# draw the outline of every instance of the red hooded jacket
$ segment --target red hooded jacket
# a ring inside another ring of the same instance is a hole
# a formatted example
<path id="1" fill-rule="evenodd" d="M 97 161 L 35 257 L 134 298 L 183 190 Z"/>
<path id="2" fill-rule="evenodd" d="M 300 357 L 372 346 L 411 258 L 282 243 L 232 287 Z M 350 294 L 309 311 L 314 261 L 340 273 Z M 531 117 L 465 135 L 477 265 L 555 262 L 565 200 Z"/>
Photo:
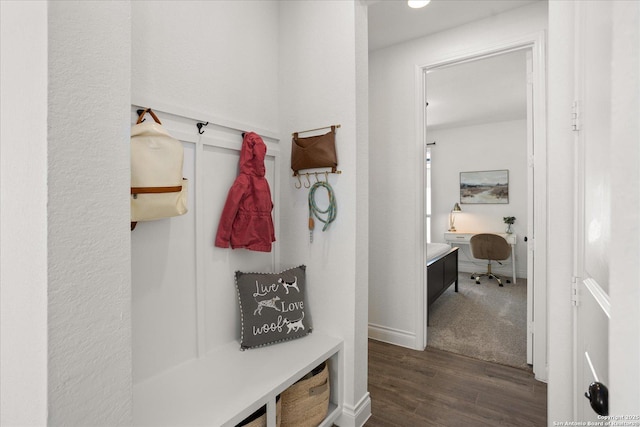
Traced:
<path id="1" fill-rule="evenodd" d="M 271 213 L 273 207 L 269 185 L 265 177 L 265 168 L 264 161 L 266 153 L 266 146 L 261 137 L 253 132 L 249 132 L 244 135 L 239 164 L 240 172 L 229 192 L 220 220 L 214 246 L 224 248 L 244 248 L 255 251 L 270 252 L 272 244 L 275 240 L 274 228 Z"/>

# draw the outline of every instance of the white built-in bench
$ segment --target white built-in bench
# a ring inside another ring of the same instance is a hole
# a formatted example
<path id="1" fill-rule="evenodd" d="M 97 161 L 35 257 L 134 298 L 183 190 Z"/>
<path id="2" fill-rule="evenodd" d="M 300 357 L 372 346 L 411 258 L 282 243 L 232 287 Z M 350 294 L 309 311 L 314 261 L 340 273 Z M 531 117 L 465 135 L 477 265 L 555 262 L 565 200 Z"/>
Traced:
<path id="1" fill-rule="evenodd" d="M 186 362 L 160 374 L 134 385 L 133 405 L 135 426 L 234 426 L 263 406 L 267 405 L 267 427 L 275 426 L 276 396 L 324 361 L 329 359 L 331 395 L 328 415 L 321 426 L 331 426 L 342 412 L 343 366 L 343 340 L 315 332 L 302 338 L 261 348 L 239 351 L 239 342 L 232 342 L 219 347 L 203 357 Z"/>

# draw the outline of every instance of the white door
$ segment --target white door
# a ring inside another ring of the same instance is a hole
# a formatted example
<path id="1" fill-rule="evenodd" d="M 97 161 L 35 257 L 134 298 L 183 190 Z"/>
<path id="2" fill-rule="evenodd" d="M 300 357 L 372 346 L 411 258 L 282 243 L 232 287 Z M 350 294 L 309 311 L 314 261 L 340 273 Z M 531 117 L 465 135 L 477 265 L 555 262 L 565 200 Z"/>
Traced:
<path id="1" fill-rule="evenodd" d="M 629 413 L 616 413 L 623 416 L 639 416 L 640 408 L 637 380 L 638 374 L 638 316 L 622 313 L 613 302 L 624 301 L 624 289 L 628 299 L 638 294 L 638 277 L 633 282 L 614 280 L 620 277 L 632 277 L 625 270 L 638 269 L 638 246 L 637 225 L 632 225 L 628 236 L 619 232 L 612 233 L 612 228 L 621 226 L 616 220 L 623 217 L 617 207 L 623 199 L 633 203 L 628 207 L 635 212 L 634 221 L 638 221 L 637 169 L 638 165 L 637 92 L 632 95 L 624 94 L 625 89 L 638 91 L 637 74 L 631 77 L 627 86 L 621 86 L 614 76 L 617 68 L 628 63 L 637 64 L 638 52 L 629 50 L 636 57 L 629 59 L 628 54 L 619 54 L 618 35 L 637 49 L 637 28 L 632 31 L 617 28 L 619 18 L 625 16 L 620 8 L 628 8 L 631 3 L 604 1 L 576 2 L 575 16 L 576 32 L 576 88 L 575 120 L 576 164 L 576 190 L 575 235 L 576 249 L 574 285 L 575 299 L 574 317 L 575 321 L 574 361 L 575 365 L 574 413 L 577 421 L 603 421 L 595 411 L 607 411 L 611 415 L 625 407 L 619 395 L 637 404 Z M 627 170 L 636 194 L 629 195 L 629 186 L 620 184 L 622 163 L 633 166 Z M 636 130 L 620 129 L 621 115 L 636 114 L 629 123 Z M 614 399 L 605 399 L 605 393 L 589 390 L 592 383 L 603 384 Z M 631 333 L 624 334 L 625 348 L 619 348 L 621 328 L 627 328 Z M 631 158 L 620 161 L 614 155 L 627 149 Z M 619 261 L 619 254 L 629 255 L 631 250 L 631 261 L 626 264 Z M 586 393 L 599 402 L 594 410 Z M 633 109 L 633 111 L 620 111 L 621 104 Z M 635 322 L 628 329 L 623 318 Z M 617 365 L 626 363 L 628 369 L 620 370 Z M 635 136 L 635 141 L 625 141 L 625 136 Z M 637 5 L 635 9 L 636 17 L 632 24 L 637 26 Z M 617 389 L 611 390 L 611 384 L 616 384 Z M 631 305 L 637 309 L 638 301 Z M 635 380 L 629 381 L 627 375 Z"/>
<path id="2" fill-rule="evenodd" d="M 611 142 L 611 9 L 606 2 L 591 2 L 579 2 L 576 8 L 577 39 L 576 44 L 576 102 L 574 106 L 576 116 L 577 194 L 576 217 L 577 228 L 574 291 L 577 295 L 576 316 L 576 360 L 577 364 L 575 397 L 578 421 L 598 421 L 598 415 L 591 407 L 590 402 L 584 395 L 591 383 L 597 382 L 609 386 L 609 352 L 608 337 L 611 312 L 609 293 L 609 277 L 611 182 L 610 184 L 611 167 L 608 154 Z"/>

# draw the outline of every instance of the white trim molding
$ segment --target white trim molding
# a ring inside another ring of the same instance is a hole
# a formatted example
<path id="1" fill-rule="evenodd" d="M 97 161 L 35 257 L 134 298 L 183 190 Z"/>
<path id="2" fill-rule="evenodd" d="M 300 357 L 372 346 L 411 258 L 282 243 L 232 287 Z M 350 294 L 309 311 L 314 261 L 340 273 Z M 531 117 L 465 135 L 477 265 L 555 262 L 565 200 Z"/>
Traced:
<path id="1" fill-rule="evenodd" d="M 368 391 L 353 408 L 349 405 L 343 405 L 343 412 L 338 421 L 341 427 L 362 427 L 371 415 L 371 399 Z"/>
<path id="2" fill-rule="evenodd" d="M 371 339 L 412 349 L 420 350 L 424 350 L 424 348 L 416 348 L 416 336 L 414 333 L 401 330 L 373 324 L 369 323 L 368 330 L 369 338 Z"/>
<path id="3" fill-rule="evenodd" d="M 529 301 L 534 307 L 533 318 L 537 319 L 534 324 L 533 355 L 533 370 L 537 380 L 547 381 L 547 311 L 546 256 L 547 235 L 546 166 L 547 147 L 546 130 L 546 31 L 540 31 L 507 40 L 501 43 L 440 58 L 429 63 L 415 65 L 415 82 L 416 102 L 415 106 L 416 122 L 416 153 L 424 152 L 426 140 L 426 121 L 425 112 L 426 94 L 425 71 L 431 70 L 522 49 L 531 49 L 533 64 L 533 142 L 536 154 L 535 160 L 535 221 L 534 225 L 535 235 L 535 256 L 534 279 L 533 302 Z M 416 304 L 414 345 L 406 347 L 425 349 L 427 340 L 427 332 L 426 321 L 428 308 L 425 296 L 427 287 L 425 269 L 426 263 L 416 263 L 416 276 L 420 278 L 415 285 Z M 423 203 L 416 203 L 416 217 L 424 223 L 425 211 L 424 190 L 417 195 Z M 422 189 L 424 181 L 424 156 L 418 156 L 416 161 L 420 163 L 421 175 L 416 185 Z M 426 243 L 422 245 L 420 260 L 426 259 Z M 398 334 L 387 334 L 393 338 L 397 338 Z M 373 328 L 370 324 L 370 335 Z"/>

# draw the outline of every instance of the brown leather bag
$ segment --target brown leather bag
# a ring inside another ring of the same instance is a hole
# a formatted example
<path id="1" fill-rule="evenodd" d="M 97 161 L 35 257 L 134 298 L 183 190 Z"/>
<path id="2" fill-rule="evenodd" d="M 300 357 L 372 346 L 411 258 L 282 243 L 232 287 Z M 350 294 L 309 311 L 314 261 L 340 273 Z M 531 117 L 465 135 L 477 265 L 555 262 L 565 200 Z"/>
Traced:
<path id="1" fill-rule="evenodd" d="M 293 133 L 291 157 L 291 167 L 294 172 L 294 176 L 298 176 L 298 171 L 305 169 L 332 167 L 332 172 L 336 172 L 337 164 L 337 157 L 335 145 L 335 140 L 336 126 L 331 126 L 331 131 L 322 135 L 300 138 L 297 133 Z"/>

